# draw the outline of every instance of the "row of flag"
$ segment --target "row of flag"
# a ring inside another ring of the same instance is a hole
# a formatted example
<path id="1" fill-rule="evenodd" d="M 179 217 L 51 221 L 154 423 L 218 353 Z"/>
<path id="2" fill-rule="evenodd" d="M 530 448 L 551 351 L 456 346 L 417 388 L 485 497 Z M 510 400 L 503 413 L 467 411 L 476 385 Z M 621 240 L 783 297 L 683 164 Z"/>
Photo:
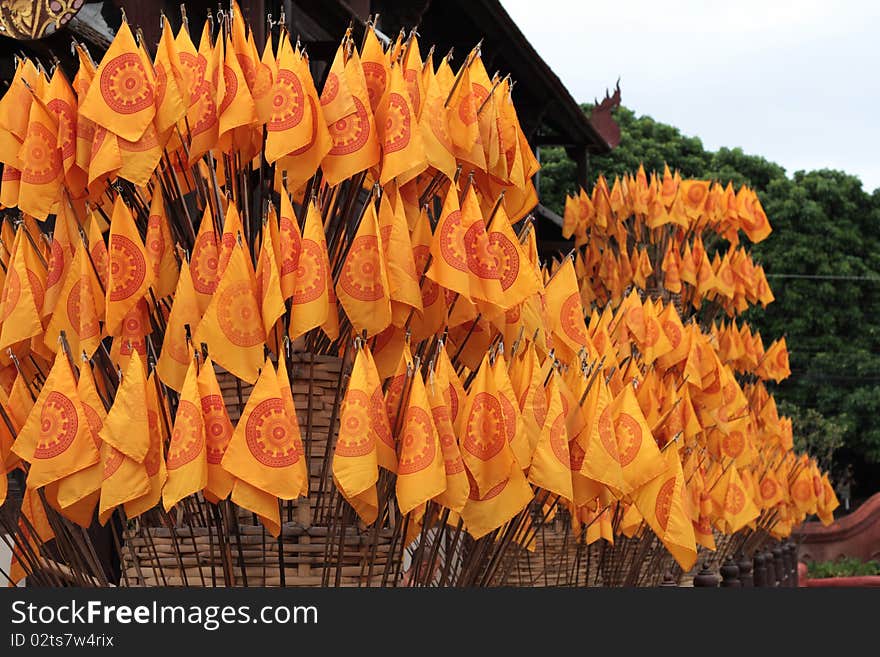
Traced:
<path id="1" fill-rule="evenodd" d="M 562 509 L 588 543 L 653 532 L 685 571 L 720 535 L 754 531 L 783 537 L 813 512 L 829 523 L 838 500 L 815 460 L 794 453 L 791 420 L 780 416 L 765 384 L 790 375 L 784 337 L 765 349 L 760 334 L 737 320 L 700 325 L 692 310 L 716 302 L 733 316 L 750 304 L 773 301 L 762 270 L 739 244 L 710 262 L 702 240 L 721 236 L 734 244 L 738 229 L 757 242 L 771 230 L 754 195 L 669 174 L 603 180 L 567 204 L 565 223 L 577 246 L 572 255 L 542 262 L 528 210 L 537 203 L 531 178 L 538 166 L 518 125 L 507 78 L 488 78 L 476 48 L 454 75 L 447 60 L 422 62 L 414 33 L 383 46 L 371 28 L 358 49 L 347 33 L 317 94 L 305 53 L 283 30 L 259 55 L 235 4 L 214 35 L 208 23 L 196 49 L 184 25 L 175 37 L 167 21 L 154 58 L 124 25 L 98 67 L 82 50 L 67 109 L 51 114 L 55 90 L 68 88 L 59 68 L 49 77 L 25 59 L 0 106 L 1 202 L 21 212 L 0 225 L 0 463 L 28 471 L 24 517 L 42 541 L 51 538 L 45 507 L 84 527 L 118 513 L 132 520 L 155 508 L 170 514 L 191 496 L 231 502 L 258 515 L 273 536 L 282 530 L 279 503 L 310 496 L 310 436 L 293 395 L 289 355 L 295 349 L 341 358 L 346 376 L 323 466 L 364 525 L 406 522 L 410 540 L 423 528 L 463 526 L 476 540 L 516 526 L 516 543 L 530 547 L 535 529 L 525 520 L 536 505 L 548 517 Z M 254 386 L 234 426 L 221 393 L 218 373 Z"/>

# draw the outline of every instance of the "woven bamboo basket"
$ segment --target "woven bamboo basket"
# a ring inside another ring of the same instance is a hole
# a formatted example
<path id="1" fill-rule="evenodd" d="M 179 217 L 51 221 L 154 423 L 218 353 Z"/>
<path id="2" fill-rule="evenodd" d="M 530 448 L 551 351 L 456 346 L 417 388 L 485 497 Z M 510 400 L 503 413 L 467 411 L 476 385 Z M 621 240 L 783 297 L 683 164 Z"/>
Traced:
<path id="1" fill-rule="evenodd" d="M 291 356 L 292 391 L 309 466 L 309 497 L 282 504 L 282 532 L 277 539 L 268 534 L 254 515 L 226 502 L 216 506 L 200 498 L 190 498 L 173 520 L 154 511 L 131 523 L 121 537 L 121 586 L 352 586 L 381 585 L 388 561 L 394 557 L 391 529 L 364 528 L 349 514 L 346 522 L 341 522 L 339 505 L 334 509 L 331 500 L 339 499 L 323 462 L 332 425 L 339 425 L 335 410 L 341 401 L 341 358 L 303 353 Z M 252 388 L 220 369 L 216 371 L 232 423 L 237 423 Z M 220 515 L 229 532 L 217 531 L 218 524 L 210 521 Z M 321 514 L 316 514 L 317 504 L 321 504 Z"/>

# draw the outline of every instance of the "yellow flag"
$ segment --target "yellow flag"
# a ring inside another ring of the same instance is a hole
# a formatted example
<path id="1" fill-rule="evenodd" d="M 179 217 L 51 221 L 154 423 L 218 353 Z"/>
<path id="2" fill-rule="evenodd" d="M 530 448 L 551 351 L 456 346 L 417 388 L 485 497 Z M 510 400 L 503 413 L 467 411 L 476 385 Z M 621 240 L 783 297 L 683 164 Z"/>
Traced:
<path id="1" fill-rule="evenodd" d="M 397 472 L 396 495 L 401 513 L 406 514 L 427 501 L 446 491 L 446 472 L 439 439 L 421 373 L 416 369 L 413 374 L 413 378 L 406 410 L 404 415 L 400 440 L 401 446 Z"/>
<path id="2" fill-rule="evenodd" d="M 399 184 L 406 183 L 424 170 L 428 164 L 418 125 L 417 116 L 405 83 L 402 66 L 391 66 L 388 86 L 377 108 L 376 118 L 382 150 L 380 182 L 383 186 L 397 177 Z"/>
<path id="3" fill-rule="evenodd" d="M 547 392 L 549 399 L 548 415 L 532 458 L 528 476 L 529 481 L 566 500 L 573 500 L 571 456 L 569 449 L 569 439 L 566 424 L 566 414 L 563 407 L 558 376 L 554 370 Z"/>
<path id="4" fill-rule="evenodd" d="M 191 335 L 198 326 L 201 316 L 189 267 L 183 266 L 180 271 L 173 303 L 168 318 L 161 350 L 156 368 L 162 382 L 178 392 L 181 391 L 191 357 L 193 346 L 187 343 L 187 325 Z"/>
<path id="5" fill-rule="evenodd" d="M 456 162 L 454 148 L 450 134 L 448 113 L 444 105 L 448 91 L 441 89 L 433 70 L 433 63 L 428 61 L 425 68 L 426 80 L 424 86 L 425 98 L 419 120 L 419 126 L 428 163 L 442 173 L 451 181 L 455 176 Z"/>
<path id="6" fill-rule="evenodd" d="M 474 480 L 481 497 L 493 488 L 506 480 L 510 475 L 511 468 L 516 462 L 505 432 L 503 410 L 495 383 L 491 365 L 487 354 L 484 358 L 470 389 L 463 411 L 463 426 L 461 444 L 462 456 L 468 471 Z"/>
<path id="7" fill-rule="evenodd" d="M 192 358 L 182 389 L 171 434 L 171 438 L 166 458 L 168 477 L 162 492 L 163 506 L 167 512 L 184 497 L 199 492 L 207 485 L 208 473 L 205 426 L 197 380 L 198 375 L 196 360 Z"/>
<path id="8" fill-rule="evenodd" d="M 460 513 L 467 501 L 470 489 L 460 449 L 454 428 L 449 403 L 445 394 L 449 384 L 445 369 L 437 367 L 432 374 L 434 379 L 425 384 L 435 426 L 437 431 L 443 458 L 446 481 L 446 489 L 434 499 L 440 504 L 454 512 Z"/>
<path id="9" fill-rule="evenodd" d="M 466 301 L 471 301 L 471 290 L 465 242 L 465 230 L 462 223 L 462 217 L 457 193 L 454 184 L 450 184 L 446 194 L 439 219 L 430 248 L 432 259 L 425 276 L 441 286 L 463 296 Z"/>
<path id="10" fill-rule="evenodd" d="M 634 496 L 634 501 L 645 520 L 667 549 L 685 572 L 689 571 L 696 561 L 697 553 L 693 526 L 686 507 L 684 478 L 677 450 L 671 448 L 665 450 L 663 457 L 666 464 L 666 471 L 636 492 Z"/>
<path id="11" fill-rule="evenodd" d="M 566 258 L 546 286 L 546 294 L 547 314 L 551 322 L 551 330 L 558 350 L 564 349 L 569 360 L 582 348 L 588 348 L 589 342 L 584 319 L 584 313 L 574 268 L 570 258 Z"/>
<path id="12" fill-rule="evenodd" d="M 146 293 L 154 278 L 152 268 L 148 266 L 145 249 L 130 211 L 118 194 L 114 203 L 110 229 L 108 281 L 106 295 L 106 319 L 105 330 L 108 335 L 115 336 L 120 334 L 122 321 L 125 316 Z"/>
<path id="13" fill-rule="evenodd" d="M 151 201 L 145 244 L 148 263 L 153 272 L 153 287 L 157 298 L 162 298 L 174 292 L 178 276 L 178 266 L 174 256 L 174 239 L 171 233 L 161 191 L 156 190 Z"/>
<path id="14" fill-rule="evenodd" d="M 91 85 L 79 110 L 86 118 L 129 141 L 135 141 L 140 138 L 156 114 L 154 83 L 144 64 L 137 45 L 127 24 L 124 20 L 95 74 L 95 82 Z"/>
<path id="15" fill-rule="evenodd" d="M 29 487 L 36 489 L 70 475 L 96 463 L 99 457 L 82 407 L 80 403 L 73 375 L 66 355 L 63 350 L 59 350 L 47 379 L 12 448 L 14 453 L 30 464 L 27 481 Z"/>
<path id="16" fill-rule="evenodd" d="M 36 302 L 38 297 L 42 298 L 42 289 L 33 289 L 32 280 L 39 280 L 28 268 L 29 255 L 36 257 L 22 227 L 17 231 L 15 241 L 12 248 L 13 255 L 7 271 L 0 300 L 0 352 L 16 343 L 42 333 L 42 325 L 39 315 L 39 308 Z"/>
<path id="17" fill-rule="evenodd" d="M 514 462 L 509 472 L 509 476 L 482 494 L 479 493 L 475 482 L 468 471 L 470 490 L 468 500 L 461 514 L 468 532 L 477 539 L 500 527 L 528 506 L 535 494 L 519 467 Z"/>
<path id="18" fill-rule="evenodd" d="M 332 470 L 335 483 L 346 499 L 354 508 L 364 523 L 369 524 L 375 521 L 378 513 L 376 483 L 378 479 L 377 442 L 381 439 L 380 432 L 387 429 L 387 415 L 384 419 L 386 426 L 377 426 L 377 413 L 385 414 L 384 401 L 377 407 L 373 407 L 372 398 L 375 391 L 369 367 L 369 358 L 365 347 L 357 352 L 347 390 L 341 406 L 339 431 L 333 455 Z"/>
<path id="19" fill-rule="evenodd" d="M 386 265 L 392 311 L 392 320 L 395 326 L 403 327 L 412 311 L 422 314 L 422 297 L 414 259 L 414 248 L 410 236 L 403 199 L 392 187 L 390 192 L 383 194 L 380 204 L 378 219 L 384 258 Z"/>
<path id="20" fill-rule="evenodd" d="M 286 191 L 282 191 L 281 196 L 277 229 L 278 240 L 273 232 L 273 246 L 276 248 L 282 294 L 285 300 L 293 296 L 297 283 L 297 275 L 302 247 L 302 237 L 296 217 Z M 271 230 L 274 226 L 271 217 L 274 207 L 270 211 L 269 225 Z"/>
<path id="21" fill-rule="evenodd" d="M 391 310 L 387 270 L 383 246 L 374 205 L 369 202 L 340 272 L 336 289 L 336 293 L 356 332 L 366 331 L 368 337 L 381 332 L 391 323 Z"/>
<path id="22" fill-rule="evenodd" d="M 215 362 L 236 376 L 250 383 L 257 381 L 262 360 L 265 338 L 254 276 L 247 256 L 240 245 L 236 245 L 222 278 L 194 334 L 195 344 L 206 343 Z"/>
<path id="23" fill-rule="evenodd" d="M 44 107 L 42 100 L 36 100 L 30 104 L 27 133 L 19 151 L 19 160 L 21 167 L 20 185 L 17 205 L 22 211 L 39 219 L 45 219 L 47 215 L 56 211 L 61 199 L 61 186 L 64 180 L 64 173 L 61 150 L 58 145 L 58 128 L 56 120 Z"/>
<path id="24" fill-rule="evenodd" d="M 307 475 L 303 463 L 305 455 L 301 451 L 301 439 L 295 419 L 290 417 L 280 391 L 276 372 L 271 362 L 267 359 L 221 461 L 222 467 L 233 476 L 274 496 L 288 500 L 298 498 L 303 488 L 303 478 Z"/>
<path id="25" fill-rule="evenodd" d="M 322 219 L 313 201 L 310 200 L 302 237 L 302 247 L 299 257 L 295 288 L 292 299 L 292 308 L 289 335 L 291 339 L 295 339 L 309 330 L 320 326 L 332 340 L 338 336 L 338 318 L 327 249 Z"/>
<path id="26" fill-rule="evenodd" d="M 208 358 L 200 369 L 197 381 L 205 433 L 207 469 L 207 482 L 204 488 L 206 495 L 213 496 L 214 500 L 224 499 L 230 494 L 234 480 L 233 476 L 222 467 L 221 462 L 233 433 L 233 429 L 216 375 L 212 361 Z"/>
<path id="27" fill-rule="evenodd" d="M 104 526 L 118 505 L 138 499 L 150 493 L 151 489 L 149 477 L 144 463 L 138 463 L 113 447 L 106 441 L 102 445 L 102 457 L 103 469 L 99 508 L 99 522 Z"/>
<path id="28" fill-rule="evenodd" d="M 163 487 L 167 479 L 167 470 L 165 460 L 164 448 L 168 436 L 165 427 L 164 418 L 160 417 L 166 411 L 161 407 L 157 387 L 156 371 L 150 373 L 147 383 L 147 410 L 148 424 L 150 431 L 150 447 L 143 463 L 149 484 L 149 491 L 141 496 L 126 502 L 124 507 L 127 518 L 133 518 L 156 506 L 161 499 Z"/>
<path id="29" fill-rule="evenodd" d="M 303 70 L 301 64 L 302 56 L 299 52 L 295 54 L 286 31 L 281 37 L 277 62 L 278 69 L 272 93 L 273 100 L 271 117 L 266 125 L 267 133 L 265 151 L 267 161 L 272 164 L 284 156 L 308 145 L 313 138 L 313 128 L 310 110 L 302 78 Z"/>
<path id="30" fill-rule="evenodd" d="M 203 214 L 192 252 L 189 266 L 193 285 L 197 295 L 200 314 L 204 312 L 217 288 L 219 280 L 218 268 L 220 255 L 219 242 L 216 232 L 210 205 L 207 205 Z"/>
<path id="31" fill-rule="evenodd" d="M 639 405 L 631 384 L 626 384 L 610 404 L 612 418 L 618 451 L 618 457 L 625 485 L 623 492 L 628 493 L 637 490 L 665 470 L 666 466 Z"/>
<path id="32" fill-rule="evenodd" d="M 526 469 L 531 462 L 532 450 L 514 389 L 508 373 L 508 364 L 500 354 L 493 365 L 494 380 L 503 411 L 505 435 L 515 457 L 521 468 Z"/>
<path id="33" fill-rule="evenodd" d="M 272 231 L 267 224 L 263 228 L 262 242 L 256 272 L 263 326 L 266 336 L 270 335 L 277 320 L 283 315 L 286 310 L 282 293 L 280 273 L 276 257 L 276 248 L 273 242 Z"/>

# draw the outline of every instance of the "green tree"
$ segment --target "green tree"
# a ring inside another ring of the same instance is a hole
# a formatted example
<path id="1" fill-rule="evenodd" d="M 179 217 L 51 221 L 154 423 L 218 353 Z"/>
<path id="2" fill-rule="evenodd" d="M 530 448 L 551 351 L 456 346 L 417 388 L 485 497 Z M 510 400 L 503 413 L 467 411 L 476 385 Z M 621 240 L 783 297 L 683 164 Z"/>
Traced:
<path id="1" fill-rule="evenodd" d="M 621 106 L 614 115 L 621 128 L 621 144 L 609 154 L 590 158 L 590 187 L 600 173 L 611 179 L 644 165 L 647 171 L 662 171 L 665 163 L 683 176 L 746 184 L 757 191 L 774 230 L 767 240 L 751 247 L 753 258 L 764 265 L 777 300 L 766 309 L 756 308 L 748 312 L 747 320 L 761 332 L 767 346 L 774 339 L 785 334 L 790 353 L 792 375 L 773 390 L 801 431 L 812 436 L 807 444 L 819 450 L 814 438 L 826 431 L 831 442 L 843 441 L 832 463 L 837 473 L 852 465 L 856 474 L 856 488 L 863 496 L 875 491 L 880 473 L 880 329 L 880 189 L 869 195 L 857 177 L 835 170 L 799 171 L 789 178 L 781 166 L 762 157 L 744 153 L 740 148 L 722 148 L 714 152 L 706 150 L 699 138 L 684 136 L 679 130 Z M 562 214 L 566 194 L 576 192 L 575 165 L 568 160 L 563 149 L 545 148 L 540 153 L 542 164 L 540 191 L 543 204 Z"/>

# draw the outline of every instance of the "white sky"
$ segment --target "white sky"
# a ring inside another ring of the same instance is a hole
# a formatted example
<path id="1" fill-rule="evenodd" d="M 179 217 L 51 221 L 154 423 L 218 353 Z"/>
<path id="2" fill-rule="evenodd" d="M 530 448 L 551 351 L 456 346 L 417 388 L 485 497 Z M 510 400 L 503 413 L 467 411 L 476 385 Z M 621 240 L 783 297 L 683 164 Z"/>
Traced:
<path id="1" fill-rule="evenodd" d="M 601 99 L 620 76 L 623 103 L 637 112 L 678 127 L 684 134 L 700 137 L 707 149 L 741 146 L 745 152 L 763 156 L 782 165 L 790 175 L 800 169 L 835 168 L 860 176 L 867 191 L 880 187 L 880 0 L 501 0 L 505 9 L 579 102 Z"/>

